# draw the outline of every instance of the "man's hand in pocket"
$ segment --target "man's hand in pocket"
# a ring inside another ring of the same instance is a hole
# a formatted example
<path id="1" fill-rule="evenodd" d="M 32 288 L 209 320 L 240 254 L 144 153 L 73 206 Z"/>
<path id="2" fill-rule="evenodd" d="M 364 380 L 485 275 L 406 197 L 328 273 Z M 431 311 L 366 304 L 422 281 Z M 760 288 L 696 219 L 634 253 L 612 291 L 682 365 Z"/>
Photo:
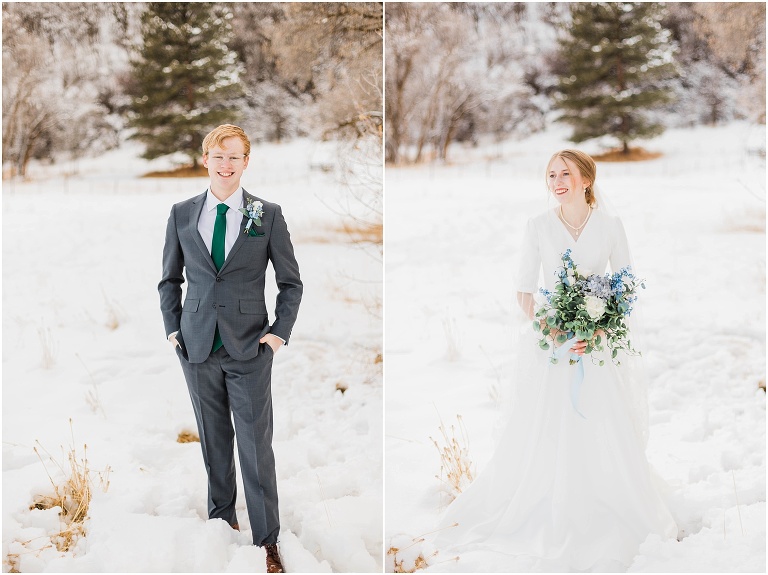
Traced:
<path id="1" fill-rule="evenodd" d="M 175 350 L 176 346 L 181 347 L 181 345 L 176 338 L 176 334 L 179 332 L 174 332 L 168 336 L 168 340 L 172 345 Z"/>

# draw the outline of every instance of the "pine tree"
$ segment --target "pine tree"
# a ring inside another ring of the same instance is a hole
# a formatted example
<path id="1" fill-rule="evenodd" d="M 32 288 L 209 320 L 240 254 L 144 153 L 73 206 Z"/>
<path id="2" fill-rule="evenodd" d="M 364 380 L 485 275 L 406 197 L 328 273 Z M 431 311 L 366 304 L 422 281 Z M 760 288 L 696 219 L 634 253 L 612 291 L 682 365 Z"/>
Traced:
<path id="1" fill-rule="evenodd" d="M 672 58 L 673 48 L 669 41 L 670 32 L 661 26 L 662 8 L 658 3 L 628 2 L 606 3 L 572 3 L 570 33 L 560 41 L 560 57 L 564 74 L 560 77 L 557 105 L 562 111 L 561 120 L 573 126 L 572 141 L 577 142 L 605 135 L 615 136 L 622 144 L 624 154 L 629 153 L 629 141 L 656 136 L 663 132 L 663 125 L 653 119 L 651 112 L 670 101 L 672 92 L 666 83 L 676 74 Z"/>
<path id="2" fill-rule="evenodd" d="M 132 62 L 132 81 L 127 90 L 132 97 L 130 126 L 137 130 L 132 137 L 147 144 L 143 158 L 151 159 L 179 151 L 189 156 L 195 168 L 201 153 L 202 141 L 206 133 L 221 123 L 234 123 L 238 115 L 233 101 L 242 93 L 239 78 L 242 68 L 234 51 L 229 50 L 228 43 L 232 41 L 231 13 L 214 3 L 151 2 L 142 16 L 142 30 L 143 44 L 138 58 Z"/>

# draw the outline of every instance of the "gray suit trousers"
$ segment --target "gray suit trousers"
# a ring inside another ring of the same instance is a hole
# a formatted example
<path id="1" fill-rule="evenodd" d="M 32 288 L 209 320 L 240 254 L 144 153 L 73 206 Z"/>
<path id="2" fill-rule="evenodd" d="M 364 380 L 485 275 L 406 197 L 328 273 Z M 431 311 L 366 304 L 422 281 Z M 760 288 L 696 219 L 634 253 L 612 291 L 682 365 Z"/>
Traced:
<path id="1" fill-rule="evenodd" d="M 273 424 L 271 389 L 271 374 L 274 351 L 264 342 L 257 356 L 249 360 L 234 360 L 223 347 L 213 353 L 202 363 L 191 363 L 185 359 L 178 346 L 176 348 L 190 393 L 199 432 L 203 456 L 208 476 L 208 518 L 222 518 L 231 525 L 238 523 L 235 510 L 236 494 L 236 475 L 234 457 L 234 444 L 235 432 L 248 512 L 254 544 L 259 546 L 276 542 L 280 530 L 274 456 L 272 448 Z"/>

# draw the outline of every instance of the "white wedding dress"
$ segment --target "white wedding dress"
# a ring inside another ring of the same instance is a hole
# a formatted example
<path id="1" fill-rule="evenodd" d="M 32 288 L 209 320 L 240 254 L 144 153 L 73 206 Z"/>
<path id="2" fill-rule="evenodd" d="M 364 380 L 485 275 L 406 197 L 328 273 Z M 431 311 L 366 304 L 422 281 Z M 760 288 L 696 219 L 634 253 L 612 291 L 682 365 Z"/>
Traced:
<path id="1" fill-rule="evenodd" d="M 623 365 L 616 367 L 606 352 L 602 368 L 584 356 L 584 378 L 578 399 L 579 416 L 572 405 L 570 388 L 575 368 L 565 359 L 554 365 L 549 362 L 550 352 L 538 349 L 538 336 L 526 321 L 530 335 L 521 338 L 517 349 L 528 365 L 515 370 L 517 394 L 508 423 L 491 460 L 473 483 L 446 509 L 433 542 L 442 561 L 457 553 L 461 560 L 449 569 L 459 571 L 593 571 L 626 569 L 649 533 L 676 538 L 678 527 L 654 486 L 645 453 L 647 416 L 639 373 L 631 358 L 620 356 Z M 530 220 L 525 234 L 517 290 L 534 294 L 538 289 L 540 269 L 546 289 L 553 289 L 562 254 L 567 248 L 579 269 L 601 274 L 609 264 L 614 271 L 632 263 L 621 220 L 595 209 L 577 241 L 572 238 L 562 222 L 550 211 Z"/>

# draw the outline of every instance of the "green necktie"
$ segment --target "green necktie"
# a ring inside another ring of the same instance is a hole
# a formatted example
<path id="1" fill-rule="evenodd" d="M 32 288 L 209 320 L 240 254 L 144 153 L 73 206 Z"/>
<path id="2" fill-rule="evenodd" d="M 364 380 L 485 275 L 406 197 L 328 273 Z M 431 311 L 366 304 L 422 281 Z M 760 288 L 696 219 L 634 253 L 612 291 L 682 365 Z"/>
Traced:
<path id="1" fill-rule="evenodd" d="M 225 204 L 221 203 L 217 205 L 217 214 L 213 233 L 211 255 L 217 270 L 220 270 L 225 260 L 226 213 L 230 207 Z M 217 324 L 215 332 L 212 353 L 218 350 L 223 345 Z"/>

